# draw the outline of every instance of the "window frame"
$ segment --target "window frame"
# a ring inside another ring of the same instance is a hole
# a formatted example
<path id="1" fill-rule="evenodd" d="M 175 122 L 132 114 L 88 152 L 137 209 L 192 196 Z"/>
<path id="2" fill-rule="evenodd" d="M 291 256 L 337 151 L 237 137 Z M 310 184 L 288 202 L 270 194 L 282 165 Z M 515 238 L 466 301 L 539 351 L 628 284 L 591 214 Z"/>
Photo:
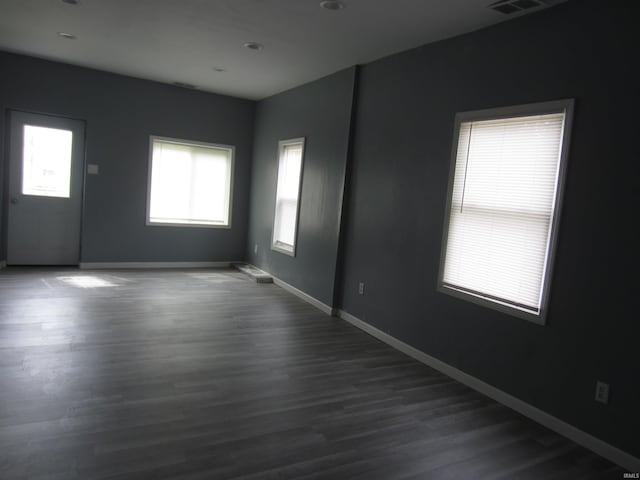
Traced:
<path id="1" fill-rule="evenodd" d="M 174 227 L 228 229 L 232 229 L 233 196 L 235 161 L 235 155 L 236 147 L 232 145 L 214 143 L 181 139 L 155 135 L 150 135 L 149 138 L 148 156 L 147 195 L 145 225 L 157 227 Z M 221 224 L 183 223 L 155 222 L 151 221 L 150 215 L 153 160 L 153 149 L 154 141 L 169 143 L 185 146 L 206 147 L 227 150 L 231 152 L 229 166 L 230 170 L 229 181 L 229 206 L 227 224 Z"/>
<path id="2" fill-rule="evenodd" d="M 486 109 L 464 112 L 460 112 L 455 115 L 446 203 L 444 217 L 440 259 L 436 290 L 441 293 L 517 317 L 544 326 L 547 320 L 549 299 L 557 246 L 557 240 L 562 208 L 571 135 L 575 100 L 570 98 L 558 100 Z M 529 311 L 496 299 L 491 299 L 481 293 L 475 294 L 446 285 L 443 281 L 449 230 L 457 154 L 461 123 L 468 122 L 514 118 L 555 113 L 565 113 L 554 203 L 552 209 L 546 263 L 541 288 L 539 314 Z"/>
<path id="3" fill-rule="evenodd" d="M 297 240 L 302 192 L 302 187 L 304 170 L 306 146 L 306 137 L 300 137 L 278 141 L 278 166 L 276 174 L 276 182 L 274 208 L 274 214 L 272 224 L 271 249 L 275 251 L 292 257 L 296 257 L 297 244 Z M 296 145 L 301 144 L 301 163 L 297 189 L 298 193 L 296 207 L 296 214 L 294 224 L 293 244 L 290 249 L 281 245 L 287 245 L 282 242 L 276 241 L 275 238 L 276 231 L 275 227 L 278 202 L 278 187 L 280 170 L 284 152 L 286 147 L 290 145 Z"/>

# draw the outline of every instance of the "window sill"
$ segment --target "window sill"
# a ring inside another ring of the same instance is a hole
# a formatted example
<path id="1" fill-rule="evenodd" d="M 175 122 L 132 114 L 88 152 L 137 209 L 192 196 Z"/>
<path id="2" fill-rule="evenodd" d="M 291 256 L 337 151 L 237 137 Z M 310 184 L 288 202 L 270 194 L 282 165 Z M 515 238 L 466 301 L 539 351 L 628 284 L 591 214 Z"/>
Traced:
<path id="1" fill-rule="evenodd" d="M 271 249 L 280 253 L 293 257 L 295 257 L 295 247 L 279 242 L 277 242 L 271 245 Z"/>
<path id="2" fill-rule="evenodd" d="M 147 221 L 145 226 L 162 227 L 180 227 L 201 228 L 224 229 L 231 229 L 231 224 L 221 224 L 187 223 L 177 223 L 163 222 Z"/>
<path id="3" fill-rule="evenodd" d="M 481 296 L 477 295 L 445 285 L 439 284 L 437 290 L 438 292 L 478 305 L 507 314 L 514 317 L 526 320 L 541 326 L 544 326 L 546 322 L 546 315 L 544 310 L 538 314 L 518 308 L 514 306 Z"/>

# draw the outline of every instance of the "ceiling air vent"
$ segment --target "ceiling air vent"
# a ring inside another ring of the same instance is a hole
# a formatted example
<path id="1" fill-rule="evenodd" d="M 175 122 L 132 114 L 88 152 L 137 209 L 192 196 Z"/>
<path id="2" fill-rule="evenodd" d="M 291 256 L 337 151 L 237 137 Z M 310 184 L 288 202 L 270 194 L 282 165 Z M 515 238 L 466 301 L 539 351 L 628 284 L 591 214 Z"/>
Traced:
<path id="1" fill-rule="evenodd" d="M 500 0 L 489 5 L 489 8 L 504 14 L 511 14 L 538 7 L 546 6 L 547 2 L 540 0 Z"/>

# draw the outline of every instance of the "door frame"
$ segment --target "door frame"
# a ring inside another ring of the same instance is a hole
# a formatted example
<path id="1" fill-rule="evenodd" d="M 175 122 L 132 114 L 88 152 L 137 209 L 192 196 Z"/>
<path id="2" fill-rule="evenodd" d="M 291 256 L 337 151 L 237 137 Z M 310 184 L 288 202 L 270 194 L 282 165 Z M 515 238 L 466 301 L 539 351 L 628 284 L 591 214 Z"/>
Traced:
<path id="1" fill-rule="evenodd" d="M 1 197 L 0 202 L 1 212 L 0 261 L 0 269 L 7 267 L 8 250 L 10 189 L 11 163 L 10 155 L 11 151 L 11 143 L 12 113 L 20 113 L 65 119 L 83 123 L 83 139 L 82 162 L 80 187 L 80 216 L 79 223 L 78 268 L 82 260 L 84 221 L 86 194 L 87 158 L 87 134 L 88 122 L 84 118 L 29 109 L 5 106 L 3 114 L 4 127 L 0 133 L 3 143 L 3 149 L 0 164 L 0 173 L 2 180 L 0 187 Z"/>

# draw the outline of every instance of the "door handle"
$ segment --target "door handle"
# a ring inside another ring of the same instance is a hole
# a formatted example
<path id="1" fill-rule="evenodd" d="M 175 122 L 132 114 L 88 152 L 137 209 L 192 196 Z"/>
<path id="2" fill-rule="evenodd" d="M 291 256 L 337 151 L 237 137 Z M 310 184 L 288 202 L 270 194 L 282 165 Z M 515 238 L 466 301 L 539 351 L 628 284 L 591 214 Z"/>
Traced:
<path id="1" fill-rule="evenodd" d="M 13 197 L 12 199 L 11 197 L 11 204 L 15 205 L 19 203 L 19 202 L 18 198 Z"/>

